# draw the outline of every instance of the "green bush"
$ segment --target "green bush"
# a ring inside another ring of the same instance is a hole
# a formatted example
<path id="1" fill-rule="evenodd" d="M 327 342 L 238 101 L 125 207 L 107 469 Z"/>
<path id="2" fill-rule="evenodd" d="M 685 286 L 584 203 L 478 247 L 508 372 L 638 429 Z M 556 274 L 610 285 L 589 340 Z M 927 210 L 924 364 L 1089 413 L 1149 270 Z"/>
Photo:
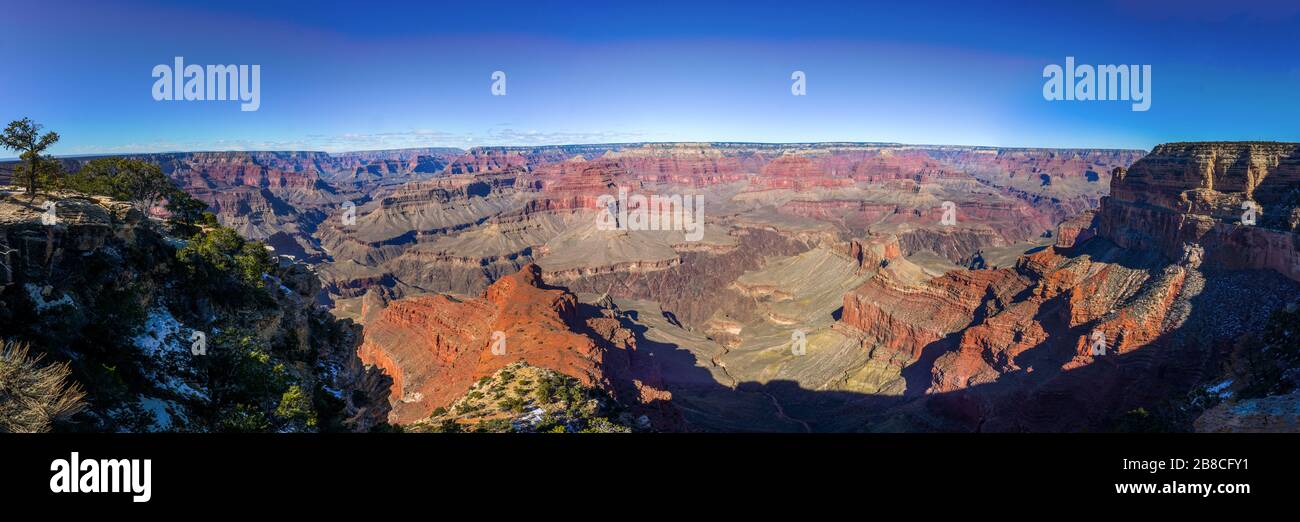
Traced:
<path id="1" fill-rule="evenodd" d="M 106 195 L 121 201 L 128 201 L 137 209 L 146 213 L 168 196 L 175 193 L 176 189 L 169 178 L 163 173 L 158 165 L 143 160 L 121 157 L 112 157 L 91 160 L 66 179 L 63 184 L 70 189 L 93 194 Z"/>
<path id="2" fill-rule="evenodd" d="M 266 287 L 262 276 L 272 270 L 273 260 L 262 243 L 243 240 L 233 229 L 220 227 L 196 235 L 176 254 L 181 269 L 191 280 L 198 290 L 218 301 L 231 305 L 243 304 L 239 296 L 258 292 Z"/>
<path id="3" fill-rule="evenodd" d="M 290 377 L 284 364 L 275 360 L 269 352 L 249 333 L 236 330 L 224 331 L 215 338 L 205 359 L 214 399 L 220 402 L 263 403 L 278 398 L 291 384 Z"/>
<path id="4" fill-rule="evenodd" d="M 189 237 L 200 232 L 199 225 L 216 226 L 215 215 L 207 211 L 208 205 L 202 201 L 195 198 L 179 188 L 175 188 L 166 195 L 167 202 L 165 207 L 170 214 L 175 225 L 176 232 L 183 237 Z"/>
<path id="5" fill-rule="evenodd" d="M 289 422 L 312 428 L 317 426 L 317 417 L 310 398 L 299 385 L 292 385 L 282 394 L 279 405 L 276 409 L 276 416 Z"/>
<path id="6" fill-rule="evenodd" d="M 445 419 L 431 430 L 436 433 L 459 433 L 463 431 L 459 423 L 452 419 Z"/>
<path id="7" fill-rule="evenodd" d="M 501 409 L 517 413 L 522 412 L 525 407 L 525 401 L 519 397 L 509 397 L 497 403 Z"/>
<path id="8" fill-rule="evenodd" d="M 540 381 L 536 390 L 536 394 L 539 400 L 546 403 L 551 402 L 555 396 L 557 389 L 557 383 L 551 379 L 547 378 Z"/>
<path id="9" fill-rule="evenodd" d="M 507 419 L 501 419 L 491 419 L 480 422 L 475 427 L 474 431 L 484 433 L 504 433 L 512 431 L 512 427 L 510 421 Z"/>
<path id="10" fill-rule="evenodd" d="M 218 431 L 246 433 L 266 432 L 271 430 L 271 423 L 264 413 L 257 408 L 246 404 L 238 404 L 222 413 L 218 422 Z"/>

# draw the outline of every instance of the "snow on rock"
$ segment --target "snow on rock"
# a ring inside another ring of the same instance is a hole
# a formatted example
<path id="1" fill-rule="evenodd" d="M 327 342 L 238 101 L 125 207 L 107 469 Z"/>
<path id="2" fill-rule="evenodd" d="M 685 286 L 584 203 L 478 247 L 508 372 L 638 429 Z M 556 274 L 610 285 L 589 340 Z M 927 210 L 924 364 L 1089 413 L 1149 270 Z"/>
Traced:
<path id="1" fill-rule="evenodd" d="M 158 307 L 150 310 L 148 317 L 144 324 L 142 333 L 132 339 L 134 345 L 140 349 L 144 358 L 144 373 L 155 383 L 157 387 L 181 400 L 198 401 L 207 401 L 208 397 L 206 393 L 195 388 L 191 383 L 198 381 L 193 359 L 202 355 L 192 355 L 189 338 L 194 330 L 185 327 L 164 307 Z"/>
<path id="2" fill-rule="evenodd" d="M 41 287 L 29 283 L 24 285 L 24 288 L 27 292 L 29 298 L 34 304 L 37 311 L 42 313 L 49 309 L 64 306 L 76 307 L 75 303 L 70 295 L 66 294 L 57 299 L 50 301 L 46 299 L 48 294 L 51 293 L 51 287 Z"/>
<path id="3" fill-rule="evenodd" d="M 173 431 L 189 422 L 183 407 L 174 401 L 160 399 L 141 395 L 138 400 L 142 409 L 153 415 L 153 424 L 148 427 L 148 431 L 158 432 Z"/>
<path id="4" fill-rule="evenodd" d="M 1207 388 L 1207 392 L 1214 394 L 1223 399 L 1230 398 L 1233 394 L 1232 390 L 1227 389 L 1234 383 L 1231 379 Z"/>
<path id="5" fill-rule="evenodd" d="M 536 407 L 512 421 L 512 426 L 515 431 L 530 431 L 535 430 L 537 426 L 541 423 L 546 412 L 545 408 Z"/>

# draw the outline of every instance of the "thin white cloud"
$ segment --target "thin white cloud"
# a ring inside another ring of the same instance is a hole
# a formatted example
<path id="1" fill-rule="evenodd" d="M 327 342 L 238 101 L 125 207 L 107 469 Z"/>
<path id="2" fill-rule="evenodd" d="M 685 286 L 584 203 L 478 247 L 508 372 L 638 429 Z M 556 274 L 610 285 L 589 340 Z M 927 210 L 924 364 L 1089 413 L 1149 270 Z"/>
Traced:
<path id="1" fill-rule="evenodd" d="M 639 132 L 617 131 L 578 132 L 558 131 L 517 130 L 510 128 L 494 128 L 482 133 L 461 134 L 427 129 L 373 133 L 314 134 L 291 140 L 262 140 L 230 139 L 183 141 L 160 140 L 103 146 L 71 146 L 59 154 L 66 155 L 143 153 L 189 151 L 225 151 L 281 150 L 338 152 L 429 147 L 525 146 L 652 141 L 652 136 Z"/>

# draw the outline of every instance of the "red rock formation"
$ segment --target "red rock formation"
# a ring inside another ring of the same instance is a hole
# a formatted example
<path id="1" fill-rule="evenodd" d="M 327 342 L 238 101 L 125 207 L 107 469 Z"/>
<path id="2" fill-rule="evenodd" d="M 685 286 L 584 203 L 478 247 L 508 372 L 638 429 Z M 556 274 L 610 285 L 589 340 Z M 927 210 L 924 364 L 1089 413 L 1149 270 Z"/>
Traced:
<path id="1" fill-rule="evenodd" d="M 890 356 L 896 362 L 917 361 L 925 347 L 971 324 L 979 308 L 990 298 L 1001 298 L 1025 287 L 1025 281 L 1012 270 L 955 271 L 927 281 L 918 282 L 916 274 L 908 273 L 915 268 L 891 263 L 864 285 L 844 296 L 844 306 L 841 324 L 862 333 L 871 345 L 885 349 L 886 353 L 899 354 L 901 358 Z"/>
<path id="2" fill-rule="evenodd" d="M 1186 272 L 1180 267 L 1172 267 L 1168 275 L 1141 289 L 1137 300 L 1124 302 L 1139 290 L 1132 283 L 1145 280 L 1147 272 L 1118 265 L 1066 258 L 1054 249 L 1047 249 L 1022 258 L 1017 268 L 996 270 L 1006 274 L 1019 273 L 1022 277 L 1011 293 L 984 303 L 987 317 L 962 331 L 955 349 L 938 358 L 933 366 L 929 393 L 947 393 L 995 381 L 1004 374 L 1022 370 L 1033 371 L 1033 366 L 1023 367 L 1017 362 L 1026 351 L 1050 343 L 1060 346 L 1071 345 L 1073 356 L 1058 368 L 1069 370 L 1097 362 L 1091 351 L 1091 332 L 1101 330 L 1107 337 L 1107 355 L 1112 356 L 1130 352 L 1147 345 L 1165 331 L 1165 320 L 1182 288 Z M 1063 304 L 1057 314 L 1045 313 L 1053 303 Z M 1072 336 L 1071 331 L 1079 331 L 1084 335 Z"/>
<path id="3" fill-rule="evenodd" d="M 665 393 L 654 387 L 654 372 L 647 361 L 635 361 L 635 338 L 614 319 L 606 317 L 580 317 L 575 296 L 564 289 L 545 286 L 541 281 L 539 268 L 530 264 L 518 273 L 497 280 L 479 298 L 463 300 L 446 295 L 413 297 L 395 301 L 365 327 L 364 342 L 359 350 L 363 361 L 383 368 L 393 379 L 391 420 L 400 424 L 427 417 L 437 407 L 447 405 L 467 391 L 475 380 L 489 375 L 512 362 L 520 361 L 561 372 L 589 385 L 604 388 L 621 400 L 646 403 L 665 399 Z M 504 354 L 493 354 L 493 345 L 500 338 L 504 338 Z"/>
<path id="4" fill-rule="evenodd" d="M 320 175 L 329 169 L 330 158 L 327 154 L 318 152 L 196 152 L 154 155 L 145 158 L 159 163 L 163 170 L 174 178 L 183 180 L 186 186 L 216 188 L 236 186 L 262 187 L 277 191 L 294 189 L 303 190 L 314 190 L 320 188 Z"/>
<path id="5" fill-rule="evenodd" d="M 1085 242 L 1095 235 L 1095 228 L 1096 211 L 1089 210 L 1058 224 L 1054 244 L 1062 248 L 1068 248 Z"/>
<path id="6" fill-rule="evenodd" d="M 452 160 L 447 169 L 447 174 L 469 174 L 499 171 L 514 167 L 529 169 L 540 165 L 560 162 L 573 156 L 561 147 L 539 147 L 535 148 L 513 147 L 491 147 L 487 148 L 475 148 Z"/>
<path id="7" fill-rule="evenodd" d="M 831 187 L 852 185 L 853 180 L 847 177 L 847 173 L 838 176 L 834 169 L 829 169 L 818 161 L 805 155 L 791 154 L 785 154 L 774 159 L 763 167 L 762 174 L 754 180 L 756 185 L 767 188 L 785 188 L 797 190 L 806 190 L 816 187 Z"/>
<path id="8" fill-rule="evenodd" d="M 673 144 L 669 145 L 648 145 L 624 150 L 610 154 L 609 158 L 616 158 L 630 174 L 640 181 L 686 185 L 699 187 L 742 180 L 746 178 L 746 172 L 756 172 L 761 166 L 762 160 L 752 155 L 726 154 L 722 150 L 706 144 Z"/>
<path id="9" fill-rule="evenodd" d="M 929 373 L 929 380 L 908 377 L 909 393 L 925 392 L 924 414 L 961 422 L 962 429 L 1027 430 L 1096 429 L 1124 411 L 1181 394 L 1204 381 L 1206 367 L 1216 367 L 1215 357 L 1267 313 L 1255 292 L 1268 288 L 1282 297 L 1267 306 L 1287 301 L 1297 290 L 1258 272 L 1201 272 L 1202 263 L 1221 269 L 1275 268 L 1297 249 L 1289 220 L 1296 211 L 1277 186 L 1266 196 L 1259 187 L 1300 181 L 1295 145 L 1239 144 L 1177 144 L 1158 147 L 1152 156 L 1113 176 L 1113 194 L 1096 214 L 1085 213 L 1059 225 L 1055 246 L 1022 257 L 1014 268 L 989 271 L 953 272 L 931 279 L 904 271 L 885 270 L 846 297 L 840 330 L 859 333 L 873 357 L 910 367 L 903 375 Z M 1230 222 L 1241 215 L 1240 203 L 1248 197 L 1261 201 L 1259 225 L 1251 227 Z M 1104 354 L 1094 353 L 1093 339 L 1098 333 L 1104 340 Z"/>
<path id="10" fill-rule="evenodd" d="M 617 195 L 618 179 L 626 177 L 627 173 L 619 161 L 603 159 L 589 161 L 578 158 L 538 169 L 537 176 L 541 179 L 542 188 L 540 196 L 528 205 L 524 212 L 562 210 L 593 209 L 597 208 L 597 200 L 602 195 Z"/>
<path id="11" fill-rule="evenodd" d="M 903 257 L 902 249 L 897 237 L 892 235 L 876 235 L 865 240 L 855 239 L 851 240 L 848 245 L 848 255 L 857 262 L 857 274 L 867 271 L 887 266 L 891 261 Z"/>
<path id="12" fill-rule="evenodd" d="M 956 175 L 924 151 L 918 150 L 900 150 L 882 149 L 878 153 L 865 156 L 851 165 L 848 171 L 854 180 L 876 183 L 894 180 L 926 181 L 937 178 Z"/>

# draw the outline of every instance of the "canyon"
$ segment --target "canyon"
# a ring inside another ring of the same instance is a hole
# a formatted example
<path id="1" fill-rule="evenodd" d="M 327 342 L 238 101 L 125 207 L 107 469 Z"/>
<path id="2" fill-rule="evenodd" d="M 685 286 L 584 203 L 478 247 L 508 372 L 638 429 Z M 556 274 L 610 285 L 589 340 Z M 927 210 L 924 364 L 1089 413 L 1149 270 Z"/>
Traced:
<path id="1" fill-rule="evenodd" d="M 1129 428 L 1135 415 L 1156 412 L 1165 430 L 1214 430 L 1260 424 L 1233 414 L 1234 394 L 1261 379 L 1241 363 L 1264 331 L 1300 297 L 1300 197 L 1300 153 L 1295 143 L 1205 142 L 1163 144 L 1152 150 L 1032 149 L 857 143 L 648 143 L 459 149 L 430 148 L 332 154 L 309 152 L 223 152 L 142 155 L 211 207 L 219 222 L 308 267 L 320 283 L 316 305 L 364 328 L 356 356 L 388 377 L 388 423 L 422 426 L 450 406 L 469 403 L 477 383 L 522 364 L 559 373 L 618 402 L 641 429 L 656 431 L 1110 431 Z M 700 238 L 679 230 L 600 227 L 603 199 L 620 192 L 702 198 L 704 221 Z M 1244 202 L 1259 205 L 1257 225 L 1241 223 Z"/>

